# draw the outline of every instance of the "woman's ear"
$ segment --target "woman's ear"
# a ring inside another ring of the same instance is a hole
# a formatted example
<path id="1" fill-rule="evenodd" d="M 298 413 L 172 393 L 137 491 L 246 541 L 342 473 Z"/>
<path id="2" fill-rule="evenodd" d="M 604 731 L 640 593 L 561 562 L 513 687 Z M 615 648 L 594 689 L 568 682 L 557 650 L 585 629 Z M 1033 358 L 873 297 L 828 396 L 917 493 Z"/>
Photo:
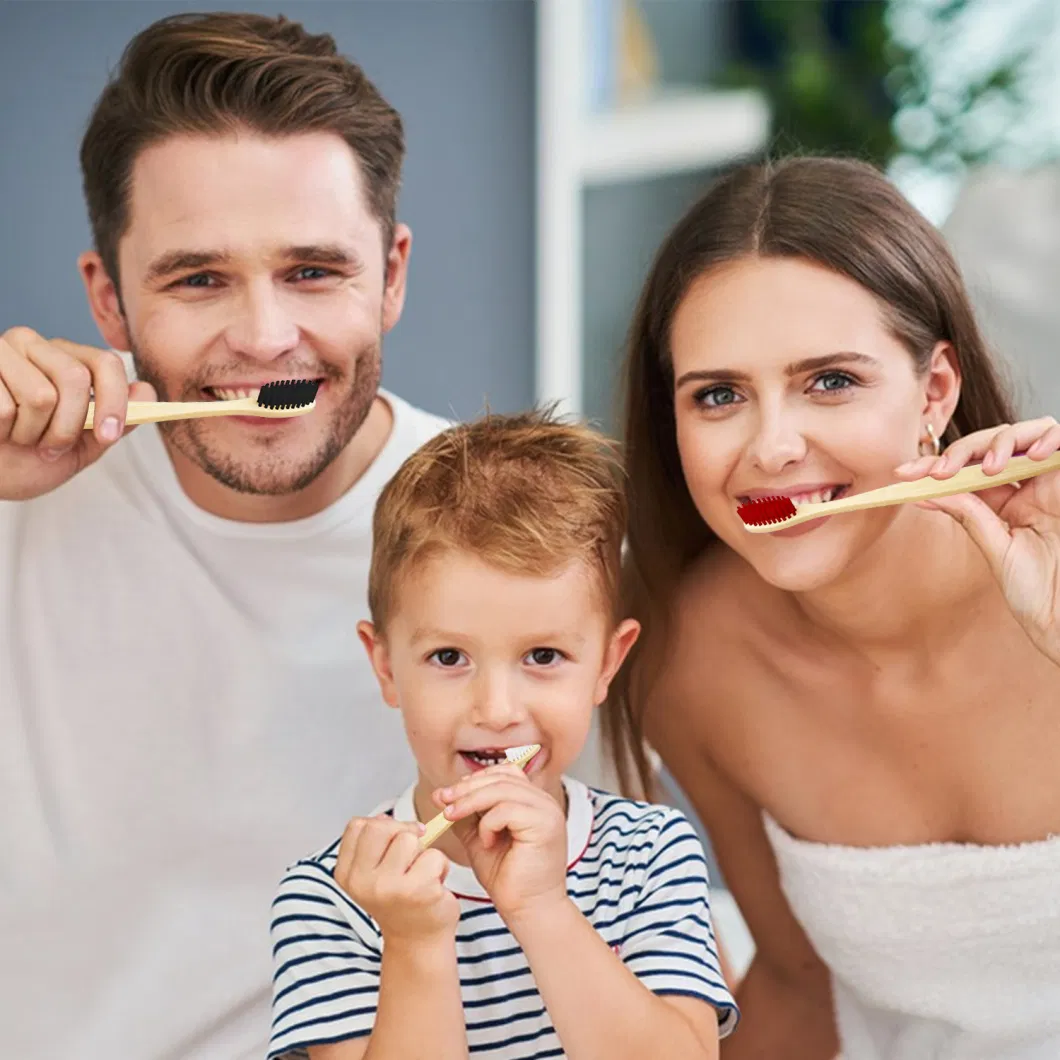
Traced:
<path id="1" fill-rule="evenodd" d="M 937 436 L 941 439 L 954 413 L 960 396 L 961 378 L 956 351 L 950 342 L 940 341 L 935 345 L 930 358 L 928 368 L 923 377 L 923 401 L 922 416 L 925 422 L 931 424 Z"/>

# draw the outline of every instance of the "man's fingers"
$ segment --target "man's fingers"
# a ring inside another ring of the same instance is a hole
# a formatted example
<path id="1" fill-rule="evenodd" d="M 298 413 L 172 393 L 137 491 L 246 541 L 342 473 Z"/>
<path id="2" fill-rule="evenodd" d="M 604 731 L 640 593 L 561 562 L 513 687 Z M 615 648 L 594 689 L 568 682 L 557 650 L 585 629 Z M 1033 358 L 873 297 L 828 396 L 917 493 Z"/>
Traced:
<path id="1" fill-rule="evenodd" d="M 93 434 L 100 443 L 107 445 L 118 439 L 124 430 L 129 390 L 125 366 L 120 356 L 116 352 L 84 346 L 62 339 L 55 339 L 51 344 L 90 370 L 95 408 L 93 423 Z"/>
<path id="2" fill-rule="evenodd" d="M 37 444 L 47 428 L 58 399 L 57 390 L 44 372 L 22 352 L 14 350 L 9 344 L 1 343 L 0 348 L 0 378 L 15 407 L 5 441 L 18 445 L 30 447 Z"/>
<path id="3" fill-rule="evenodd" d="M 88 366 L 41 339 L 27 343 L 25 350 L 27 360 L 46 376 L 55 391 L 56 399 L 48 424 L 36 444 L 46 458 L 56 458 L 82 440 L 84 422 L 90 398 L 92 375 Z"/>

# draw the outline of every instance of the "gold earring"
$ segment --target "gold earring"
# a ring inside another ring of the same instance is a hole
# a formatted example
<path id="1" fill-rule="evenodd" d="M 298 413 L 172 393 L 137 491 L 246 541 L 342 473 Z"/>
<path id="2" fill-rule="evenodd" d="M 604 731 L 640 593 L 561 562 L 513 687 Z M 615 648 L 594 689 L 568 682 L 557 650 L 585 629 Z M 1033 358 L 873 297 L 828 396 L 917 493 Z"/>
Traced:
<path id="1" fill-rule="evenodd" d="M 930 440 L 934 456 L 939 457 L 941 450 L 941 443 L 931 423 L 927 422 L 925 425 L 926 432 Z"/>

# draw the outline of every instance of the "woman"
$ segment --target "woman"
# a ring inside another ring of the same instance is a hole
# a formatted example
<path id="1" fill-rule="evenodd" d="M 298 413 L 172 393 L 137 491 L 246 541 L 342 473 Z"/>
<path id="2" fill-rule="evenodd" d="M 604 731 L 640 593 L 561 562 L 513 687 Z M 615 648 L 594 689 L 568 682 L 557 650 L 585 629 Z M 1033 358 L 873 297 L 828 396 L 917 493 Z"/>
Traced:
<path id="1" fill-rule="evenodd" d="M 774 534 L 749 534 L 736 511 L 748 499 L 777 493 L 825 499 L 927 475 L 943 480 L 969 462 L 1000 470 L 1015 451 L 1041 459 L 1060 449 L 1060 428 L 1052 418 L 1017 423 L 977 329 L 956 265 L 935 230 L 871 167 L 839 159 L 796 159 L 741 169 L 716 184 L 674 229 L 657 255 L 631 329 L 625 424 L 631 513 L 628 589 L 645 637 L 609 708 L 606 730 L 620 770 L 633 758 L 643 787 L 649 780 L 642 739 L 657 751 L 700 813 L 757 947 L 738 994 L 744 1017 L 724 1055 L 830 1060 L 841 1047 L 846 1060 L 1044 1060 L 1060 1050 L 1060 472 L 962 497 L 840 515 Z"/>

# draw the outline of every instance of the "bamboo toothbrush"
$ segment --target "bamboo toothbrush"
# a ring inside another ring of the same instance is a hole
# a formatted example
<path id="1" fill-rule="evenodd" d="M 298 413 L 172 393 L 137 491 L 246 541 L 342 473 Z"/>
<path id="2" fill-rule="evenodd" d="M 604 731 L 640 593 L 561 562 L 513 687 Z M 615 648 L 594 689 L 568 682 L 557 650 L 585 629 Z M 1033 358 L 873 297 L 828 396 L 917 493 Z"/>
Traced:
<path id="1" fill-rule="evenodd" d="M 979 465 L 966 466 L 949 479 L 939 480 L 929 478 L 892 484 L 873 490 L 825 502 L 796 503 L 784 495 L 762 498 L 740 506 L 737 511 L 749 532 L 756 533 L 769 533 L 795 526 L 812 519 L 838 514 L 977 491 L 1026 479 L 1060 468 L 1060 452 L 1044 459 L 1036 460 L 1026 456 L 1017 456 L 1010 459 L 1004 469 L 993 475 L 986 474 Z"/>
<path id="2" fill-rule="evenodd" d="M 419 838 L 421 849 L 425 849 L 435 842 L 438 838 L 451 828 L 455 822 L 446 818 L 443 811 L 427 822 L 425 834 Z M 542 748 L 538 743 L 506 749 L 505 758 L 508 763 L 524 767 Z"/>
<path id="3" fill-rule="evenodd" d="M 233 415 L 284 418 L 303 415 L 313 410 L 320 380 L 301 380 L 272 381 L 261 386 L 255 396 L 237 399 L 190 402 L 165 402 L 129 401 L 125 423 L 129 426 L 143 423 Z M 95 403 L 91 402 L 83 429 L 91 430 L 94 424 Z"/>

